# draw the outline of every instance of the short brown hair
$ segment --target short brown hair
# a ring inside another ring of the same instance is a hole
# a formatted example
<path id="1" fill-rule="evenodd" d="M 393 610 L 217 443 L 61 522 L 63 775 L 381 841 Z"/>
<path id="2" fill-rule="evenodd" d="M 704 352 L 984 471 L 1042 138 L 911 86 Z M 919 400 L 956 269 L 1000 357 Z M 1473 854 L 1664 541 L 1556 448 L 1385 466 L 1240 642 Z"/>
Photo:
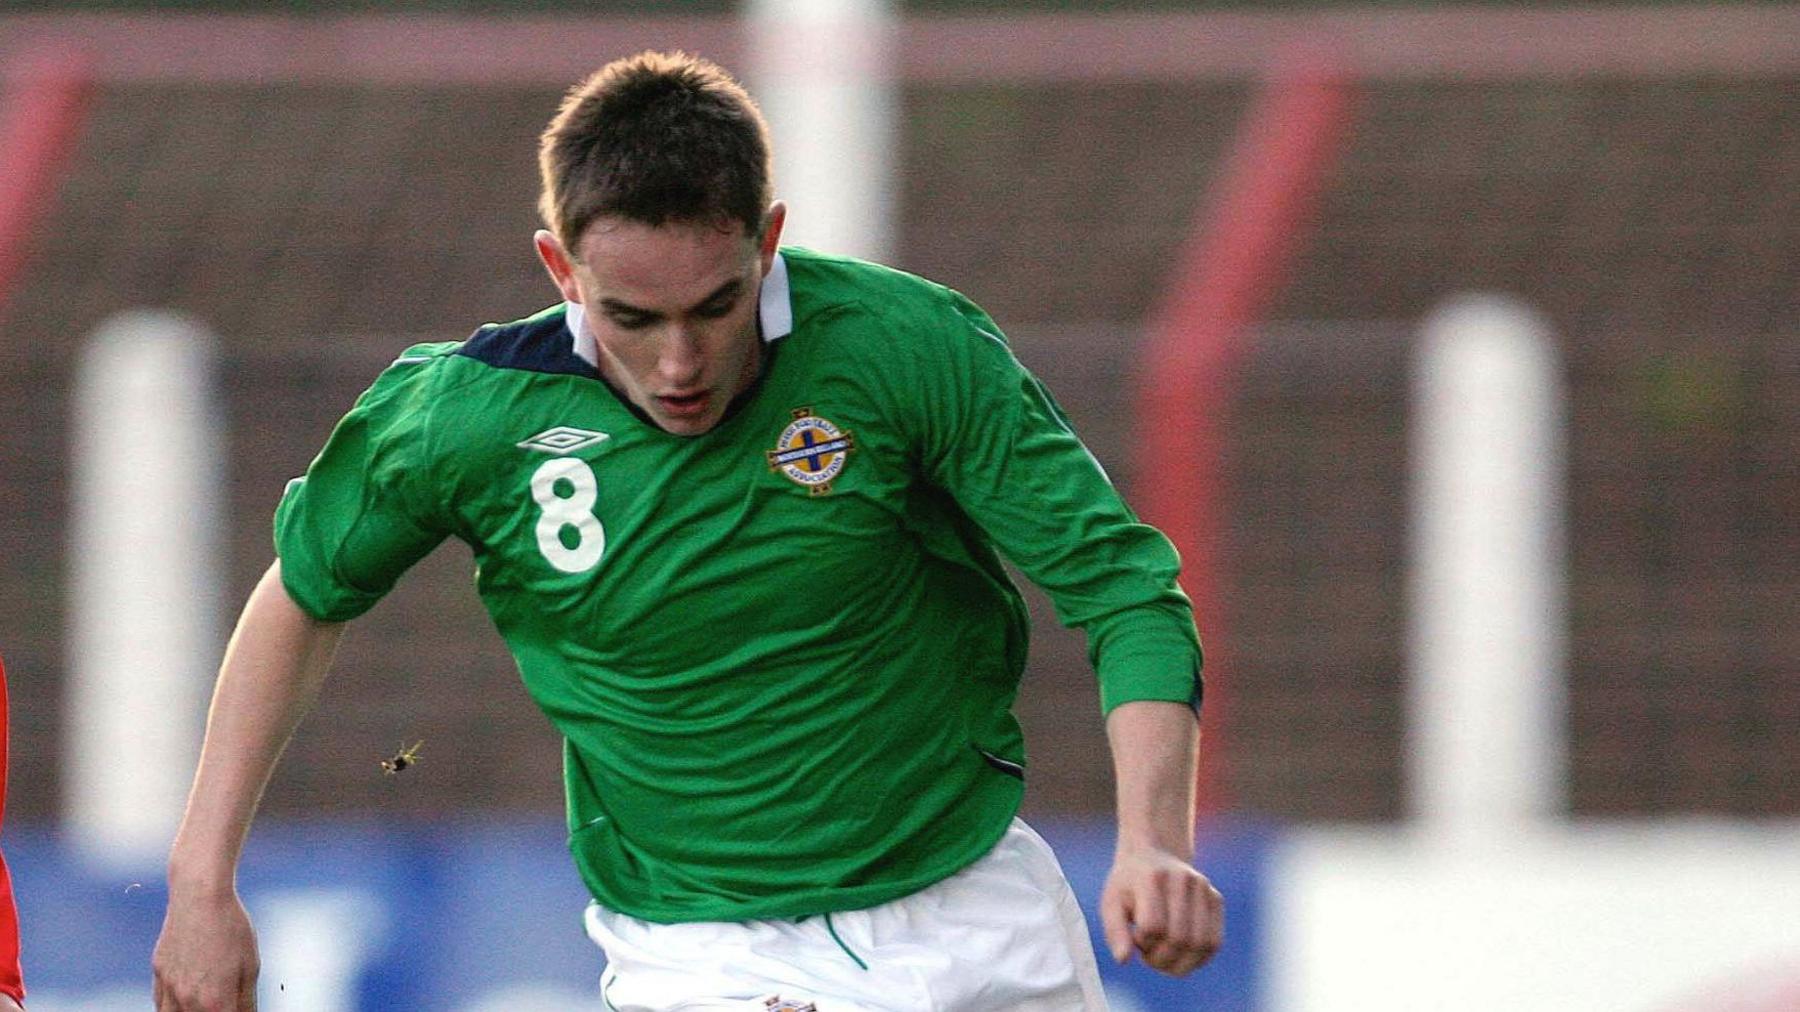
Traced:
<path id="1" fill-rule="evenodd" d="M 616 216 L 656 227 L 672 221 L 742 222 L 747 235 L 759 236 L 771 199 L 768 132 L 760 111 L 745 90 L 716 64 L 682 53 L 646 52 L 607 64 L 571 89 L 540 139 L 539 160 L 543 188 L 538 207 L 546 225 L 573 254 L 585 229 L 599 217 Z"/>

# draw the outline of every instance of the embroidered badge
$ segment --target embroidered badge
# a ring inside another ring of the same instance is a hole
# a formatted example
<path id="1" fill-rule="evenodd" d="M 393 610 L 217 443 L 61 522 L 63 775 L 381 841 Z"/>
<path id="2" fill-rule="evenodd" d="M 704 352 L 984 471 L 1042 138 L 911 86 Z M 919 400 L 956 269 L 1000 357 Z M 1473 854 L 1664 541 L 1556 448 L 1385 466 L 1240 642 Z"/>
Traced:
<path id="1" fill-rule="evenodd" d="M 852 434 L 824 418 L 814 415 L 811 407 L 802 407 L 793 411 L 794 419 L 780 434 L 776 448 L 767 452 L 768 466 L 808 489 L 811 495 L 822 495 L 831 491 L 831 484 L 841 473 L 854 446 Z"/>

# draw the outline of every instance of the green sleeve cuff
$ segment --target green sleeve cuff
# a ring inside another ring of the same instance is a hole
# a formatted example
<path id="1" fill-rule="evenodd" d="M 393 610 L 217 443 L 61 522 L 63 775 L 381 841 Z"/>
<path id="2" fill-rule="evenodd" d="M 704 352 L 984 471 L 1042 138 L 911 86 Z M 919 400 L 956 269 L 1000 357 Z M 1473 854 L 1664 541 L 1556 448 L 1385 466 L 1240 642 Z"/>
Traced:
<path id="1" fill-rule="evenodd" d="M 1095 666 L 1099 676 L 1102 713 L 1107 714 L 1125 702 L 1145 700 L 1186 703 L 1198 711 L 1202 696 L 1201 651 L 1191 625 L 1172 622 L 1133 622 L 1111 630 L 1096 651 Z"/>

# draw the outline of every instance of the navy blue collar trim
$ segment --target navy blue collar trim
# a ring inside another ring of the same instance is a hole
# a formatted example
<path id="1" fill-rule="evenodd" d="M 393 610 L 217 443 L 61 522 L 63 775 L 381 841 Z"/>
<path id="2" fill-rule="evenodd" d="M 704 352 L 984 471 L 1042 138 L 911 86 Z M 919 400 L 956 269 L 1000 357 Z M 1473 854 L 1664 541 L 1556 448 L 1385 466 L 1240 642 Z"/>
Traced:
<path id="1" fill-rule="evenodd" d="M 576 354 L 571 346 L 563 306 L 520 321 L 504 324 L 488 324 L 477 329 L 456 353 L 470 357 L 494 367 L 546 373 L 575 375 L 598 379 L 600 375 L 594 366 Z"/>

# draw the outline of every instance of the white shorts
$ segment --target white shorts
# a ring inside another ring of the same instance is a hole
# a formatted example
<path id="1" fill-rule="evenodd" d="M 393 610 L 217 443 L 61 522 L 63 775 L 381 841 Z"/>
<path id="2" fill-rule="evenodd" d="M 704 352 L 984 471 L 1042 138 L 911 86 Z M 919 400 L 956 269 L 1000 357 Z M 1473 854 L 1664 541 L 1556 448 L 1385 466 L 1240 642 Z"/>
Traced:
<path id="1" fill-rule="evenodd" d="M 600 981 L 604 1006 L 617 1012 L 672 1012 L 676 1010 L 804 1008 L 810 1003 L 821 1012 L 1101 1012 L 1106 1009 L 1093 950 L 1079 906 L 1048 844 L 1017 818 L 992 851 L 962 871 L 917 893 L 871 908 L 798 919 L 655 924 L 590 903 L 586 915 L 587 934 L 604 950 L 608 963 Z"/>

